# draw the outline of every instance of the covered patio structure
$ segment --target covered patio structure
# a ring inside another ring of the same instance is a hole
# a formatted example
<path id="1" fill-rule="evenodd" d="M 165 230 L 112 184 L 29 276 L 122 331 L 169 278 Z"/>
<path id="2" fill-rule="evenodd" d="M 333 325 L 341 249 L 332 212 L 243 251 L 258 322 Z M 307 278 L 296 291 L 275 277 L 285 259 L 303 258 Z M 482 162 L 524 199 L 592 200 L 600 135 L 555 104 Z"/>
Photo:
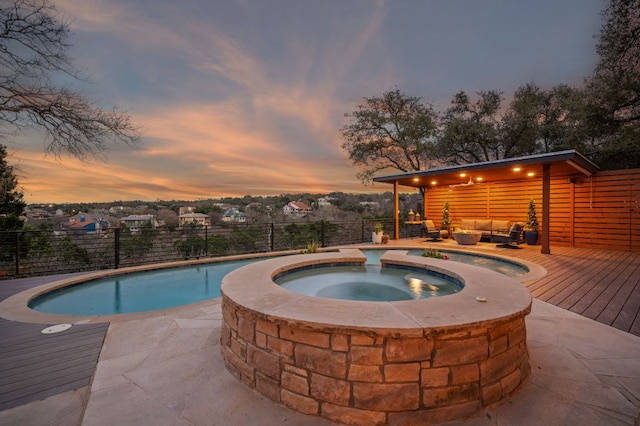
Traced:
<path id="1" fill-rule="evenodd" d="M 430 196 L 440 193 L 442 199 L 454 191 L 467 191 L 472 188 L 478 188 L 484 185 L 485 190 L 481 195 L 475 194 L 476 199 L 486 203 L 486 207 L 479 207 L 475 209 L 478 215 L 489 217 L 494 214 L 503 216 L 495 219 L 512 219 L 517 209 L 509 209 L 509 202 L 522 203 L 521 197 L 539 193 L 531 186 L 541 186 L 541 210 L 542 214 L 540 238 L 542 254 L 550 254 L 550 231 L 552 227 L 550 209 L 552 202 L 552 194 L 551 185 L 552 179 L 559 180 L 571 185 L 579 182 L 589 184 L 592 177 L 600 168 L 574 149 L 563 151 L 468 164 L 451 166 L 377 177 L 372 180 L 376 182 L 394 184 L 394 206 L 395 238 L 398 239 L 400 222 L 399 187 L 404 186 L 422 189 L 424 193 L 424 203 L 422 217 L 426 219 L 433 215 L 433 209 L 429 209 Z M 501 197 L 503 202 L 499 210 L 489 208 L 491 197 Z M 508 189 L 493 190 L 493 194 L 488 188 L 492 183 L 508 183 Z M 465 211 L 474 211 L 474 206 L 469 206 Z M 467 203 L 472 198 L 467 196 Z"/>

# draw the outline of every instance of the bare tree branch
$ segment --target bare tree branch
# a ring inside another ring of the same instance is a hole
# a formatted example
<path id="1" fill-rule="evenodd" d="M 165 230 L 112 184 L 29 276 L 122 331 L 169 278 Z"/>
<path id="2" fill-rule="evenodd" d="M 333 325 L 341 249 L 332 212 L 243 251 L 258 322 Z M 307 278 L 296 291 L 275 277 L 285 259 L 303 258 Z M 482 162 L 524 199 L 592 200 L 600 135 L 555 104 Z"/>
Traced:
<path id="1" fill-rule="evenodd" d="M 67 53 L 70 46 L 68 23 L 62 21 L 54 5 L 47 0 L 3 0 L 0 4 L 0 125 L 5 132 L 18 132 L 26 127 L 42 128 L 45 132 L 47 145 L 45 151 L 59 157 L 64 153 L 84 160 L 88 157 L 101 158 L 109 142 L 116 142 L 134 146 L 140 142 L 140 128 L 133 124 L 129 116 L 115 108 L 103 109 L 70 87 L 54 84 L 54 77 L 62 75 L 72 79 L 81 79 Z"/>

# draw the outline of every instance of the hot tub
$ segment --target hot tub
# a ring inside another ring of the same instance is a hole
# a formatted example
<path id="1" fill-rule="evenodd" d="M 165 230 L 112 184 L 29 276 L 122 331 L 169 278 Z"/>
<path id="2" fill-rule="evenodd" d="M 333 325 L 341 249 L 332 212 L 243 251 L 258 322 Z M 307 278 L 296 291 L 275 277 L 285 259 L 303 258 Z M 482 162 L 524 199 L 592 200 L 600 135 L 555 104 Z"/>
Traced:
<path id="1" fill-rule="evenodd" d="M 322 264 L 365 263 L 366 257 L 359 250 L 350 249 L 337 252 L 299 255 L 262 261 L 235 270 L 224 278 L 221 286 L 223 317 L 221 346 L 227 369 L 239 380 L 271 399 L 302 413 L 320 416 L 339 422 L 359 425 L 424 424 L 463 419 L 480 414 L 484 410 L 509 398 L 529 376 L 530 368 L 526 340 L 525 316 L 531 311 L 531 295 L 520 283 L 502 274 L 473 266 L 442 260 L 406 255 L 406 251 L 389 251 L 380 258 L 383 266 L 422 268 L 452 277 L 465 285 L 460 292 L 439 298 L 389 302 L 372 302 L 324 299 L 291 292 L 274 283 L 272 278 L 286 271 Z"/>

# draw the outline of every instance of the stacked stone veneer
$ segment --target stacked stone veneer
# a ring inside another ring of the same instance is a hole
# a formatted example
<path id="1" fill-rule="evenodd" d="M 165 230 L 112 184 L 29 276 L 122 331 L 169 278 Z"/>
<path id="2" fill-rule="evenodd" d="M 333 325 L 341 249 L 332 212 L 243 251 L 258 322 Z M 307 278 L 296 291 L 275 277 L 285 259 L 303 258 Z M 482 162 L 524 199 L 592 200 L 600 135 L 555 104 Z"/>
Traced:
<path id="1" fill-rule="evenodd" d="M 466 418 L 480 413 L 484 409 L 506 399 L 520 386 L 530 373 L 524 318 L 529 309 L 501 318 L 469 324 L 463 326 L 398 330 L 354 329 L 288 320 L 249 310 L 223 295 L 223 317 L 221 345 L 227 368 L 234 376 L 263 395 L 299 412 L 320 416 L 342 423 L 368 426 L 389 424 L 420 425 Z"/>

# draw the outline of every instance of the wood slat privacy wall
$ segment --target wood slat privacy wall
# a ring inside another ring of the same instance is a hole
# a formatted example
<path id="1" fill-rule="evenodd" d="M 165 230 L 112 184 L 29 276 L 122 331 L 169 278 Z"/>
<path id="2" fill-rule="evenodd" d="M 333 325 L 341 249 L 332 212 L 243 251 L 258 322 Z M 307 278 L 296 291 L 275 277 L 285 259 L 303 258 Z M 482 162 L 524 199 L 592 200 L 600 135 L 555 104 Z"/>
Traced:
<path id="1" fill-rule="evenodd" d="M 640 251 L 640 169 L 599 172 L 591 177 L 567 178 L 551 178 L 550 224 L 542 223 L 542 179 L 482 183 L 468 186 L 433 188 L 428 189 L 425 202 L 426 218 L 433 219 L 437 226 L 441 222 L 443 205 L 448 200 L 450 207 L 450 216 L 454 225 L 466 218 L 511 220 L 526 223 L 529 199 L 535 199 L 538 220 L 541 228 L 549 225 L 550 244 L 580 247 L 635 251 Z"/>

